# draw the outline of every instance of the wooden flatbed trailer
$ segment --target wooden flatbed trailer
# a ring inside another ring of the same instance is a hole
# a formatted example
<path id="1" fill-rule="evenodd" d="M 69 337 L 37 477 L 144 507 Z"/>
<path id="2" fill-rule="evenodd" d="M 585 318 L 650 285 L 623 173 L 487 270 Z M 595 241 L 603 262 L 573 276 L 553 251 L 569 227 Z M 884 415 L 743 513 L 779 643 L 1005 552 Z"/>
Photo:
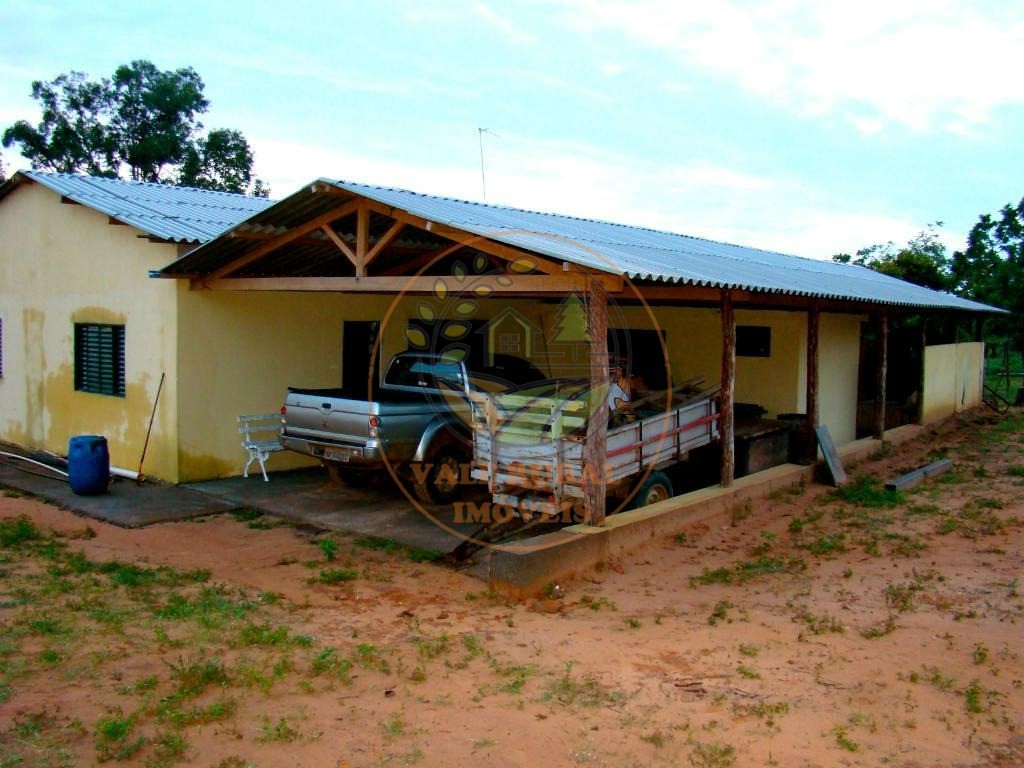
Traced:
<path id="1" fill-rule="evenodd" d="M 581 522 L 585 478 L 588 473 L 604 471 L 609 497 L 640 507 L 674 496 L 670 479 L 663 472 L 686 458 L 690 451 L 718 440 L 718 388 L 699 390 L 690 381 L 670 391 L 652 394 L 632 404 L 634 419 L 620 424 L 614 418 L 607 434 L 605 468 L 585 466 L 583 459 L 589 393 L 584 382 L 570 382 L 554 393 L 471 394 L 474 405 L 473 436 L 474 440 L 473 479 L 487 483 L 493 504 L 509 506 L 521 519 L 542 518 L 567 522 Z"/>

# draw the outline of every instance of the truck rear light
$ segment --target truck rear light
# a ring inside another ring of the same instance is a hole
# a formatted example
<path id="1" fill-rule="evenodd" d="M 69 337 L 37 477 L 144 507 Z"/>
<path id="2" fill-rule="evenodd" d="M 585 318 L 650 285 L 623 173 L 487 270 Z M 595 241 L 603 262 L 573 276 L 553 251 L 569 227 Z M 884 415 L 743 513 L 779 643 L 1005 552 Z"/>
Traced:
<path id="1" fill-rule="evenodd" d="M 286 406 L 282 405 L 280 409 L 280 413 L 282 417 L 286 415 L 287 410 Z"/>
<path id="2" fill-rule="evenodd" d="M 377 416 L 371 416 L 368 421 L 369 427 L 369 437 L 376 439 L 378 436 L 378 428 L 380 421 Z"/>

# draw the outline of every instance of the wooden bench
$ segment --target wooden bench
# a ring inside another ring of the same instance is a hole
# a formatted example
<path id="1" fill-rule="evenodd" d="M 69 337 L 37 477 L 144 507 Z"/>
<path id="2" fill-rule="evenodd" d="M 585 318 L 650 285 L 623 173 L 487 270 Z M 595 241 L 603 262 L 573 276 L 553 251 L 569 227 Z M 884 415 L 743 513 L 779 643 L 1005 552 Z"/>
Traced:
<path id="1" fill-rule="evenodd" d="M 242 436 L 242 446 L 248 451 L 249 457 L 243 472 L 243 477 L 248 477 L 248 471 L 253 462 L 258 462 L 262 472 L 264 481 L 269 481 L 264 463 L 271 453 L 285 449 L 280 440 L 281 416 L 277 413 L 242 415 L 237 417 L 239 431 Z"/>

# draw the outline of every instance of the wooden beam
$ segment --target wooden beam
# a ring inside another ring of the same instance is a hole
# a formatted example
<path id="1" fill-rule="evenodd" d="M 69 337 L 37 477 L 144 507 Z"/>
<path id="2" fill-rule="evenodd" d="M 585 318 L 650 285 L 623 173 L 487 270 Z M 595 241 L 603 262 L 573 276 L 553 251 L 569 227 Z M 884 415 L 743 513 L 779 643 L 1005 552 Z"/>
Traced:
<path id="1" fill-rule="evenodd" d="M 585 291 L 592 282 L 604 286 L 603 276 L 590 276 L 568 273 L 562 276 L 538 275 L 486 275 L 470 278 L 456 286 L 453 280 L 446 280 L 441 276 L 369 276 L 364 278 L 346 277 L 252 277 L 193 280 L 193 289 L 236 291 L 284 291 L 384 293 L 432 293 L 440 281 L 445 282 L 450 290 L 458 289 L 469 294 L 478 288 L 482 293 L 509 294 L 563 294 L 570 291 Z"/>
<path id="2" fill-rule="evenodd" d="M 607 340 L 608 312 L 607 295 L 598 281 L 590 281 L 587 290 L 587 334 L 590 345 L 590 414 L 587 422 L 585 443 L 583 449 L 584 522 L 593 526 L 601 526 L 605 523 L 607 449 L 609 366 Z"/>
<path id="3" fill-rule="evenodd" d="M 366 258 L 369 248 L 368 244 L 369 240 L 369 223 L 370 211 L 367 205 L 360 205 L 357 211 L 356 246 L 356 252 L 355 254 L 356 278 L 362 278 L 366 276 Z"/>
<path id="4" fill-rule="evenodd" d="M 813 303 L 817 304 L 819 311 L 852 314 L 867 314 L 878 310 L 879 304 L 873 303 L 817 298 L 797 295 L 759 292 L 742 289 L 732 289 L 734 308 L 761 308 L 804 311 Z M 682 302 L 692 302 L 718 306 L 722 289 L 704 286 L 684 285 L 662 285 L 638 284 L 635 288 L 645 300 L 653 305 L 662 302 L 671 302 L 677 305 Z M 634 295 L 630 288 L 618 302 L 627 301 Z M 902 310 L 894 307 L 888 311 L 914 313 L 911 309 Z"/>
<path id="5" fill-rule="evenodd" d="M 393 242 L 395 241 L 406 225 L 403 221 L 395 221 L 387 232 L 384 233 L 366 254 L 364 260 L 364 265 L 367 266 L 375 260 L 379 254 Z"/>
<path id="6" fill-rule="evenodd" d="M 348 259 L 358 271 L 359 264 L 357 255 L 341 238 L 330 226 L 325 224 L 320 229 Z"/>
<path id="7" fill-rule="evenodd" d="M 562 274 L 563 270 L 560 264 L 556 264 L 535 253 L 502 243 L 496 240 L 438 224 L 403 211 L 396 210 L 391 214 L 395 219 L 415 227 L 485 253 L 496 256 L 510 262 L 519 262 L 528 261 L 534 264 L 537 270 L 552 275 Z"/>
<path id="8" fill-rule="evenodd" d="M 228 233 L 227 238 L 245 240 L 260 242 L 267 242 L 279 236 L 281 233 L 264 233 L 249 231 L 238 231 Z M 296 245 L 309 246 L 325 248 L 330 248 L 330 244 L 323 239 L 311 236 L 300 237 L 291 242 Z"/>
<path id="9" fill-rule="evenodd" d="M 889 318 L 887 312 L 883 311 L 877 314 L 877 335 L 875 397 L 875 415 L 873 433 L 873 437 L 880 440 L 884 438 L 886 418 L 886 404 Z"/>
<path id="10" fill-rule="evenodd" d="M 721 485 L 729 488 L 735 477 L 735 428 L 734 415 L 735 393 L 736 345 L 736 327 L 732 291 L 723 289 L 720 298 L 720 307 L 723 343 L 722 348 L 721 391 L 720 397 L 721 409 L 719 424 L 722 452 L 721 475 Z"/>
<path id="11" fill-rule="evenodd" d="M 353 213 L 357 210 L 360 201 L 356 199 L 344 204 L 337 208 L 317 216 L 269 241 L 250 252 L 239 257 L 211 272 L 207 279 L 213 281 L 220 279 L 242 268 L 285 245 L 294 241 L 324 226 Z"/>

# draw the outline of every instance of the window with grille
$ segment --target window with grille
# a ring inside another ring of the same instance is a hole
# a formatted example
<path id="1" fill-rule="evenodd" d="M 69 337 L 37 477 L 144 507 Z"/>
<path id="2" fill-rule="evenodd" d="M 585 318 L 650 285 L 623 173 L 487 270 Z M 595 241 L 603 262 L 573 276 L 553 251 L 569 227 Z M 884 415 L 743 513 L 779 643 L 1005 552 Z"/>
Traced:
<path id="1" fill-rule="evenodd" d="M 125 397 L 125 327 L 121 325 L 112 325 L 75 323 L 75 389 L 80 391 L 121 397 Z"/>

